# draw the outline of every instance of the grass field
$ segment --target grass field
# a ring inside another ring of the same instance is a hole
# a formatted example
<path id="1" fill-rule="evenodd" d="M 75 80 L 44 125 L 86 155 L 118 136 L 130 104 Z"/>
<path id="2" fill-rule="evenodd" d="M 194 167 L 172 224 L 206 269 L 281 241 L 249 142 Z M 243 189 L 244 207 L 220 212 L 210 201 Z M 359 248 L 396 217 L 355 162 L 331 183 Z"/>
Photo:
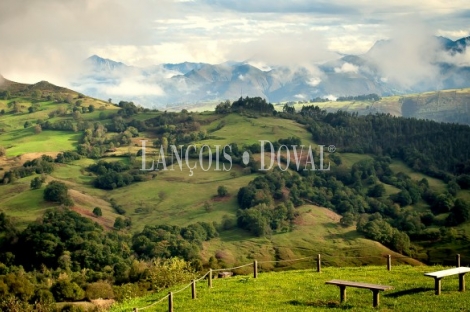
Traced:
<path id="1" fill-rule="evenodd" d="M 384 261 L 383 255 L 395 253 L 375 242 L 364 238 L 355 231 L 355 226 L 344 228 L 339 223 L 341 216 L 328 209 L 312 205 L 306 205 L 296 209 L 299 214 L 295 221 L 294 229 L 290 232 L 280 233 L 258 238 L 251 237 L 247 232 L 238 229 L 224 232 L 219 237 L 204 243 L 202 257 L 206 260 L 215 255 L 225 265 L 237 265 L 255 259 L 268 261 L 277 260 L 290 260 L 302 257 L 308 257 L 320 253 L 324 255 L 326 263 L 337 266 L 342 265 L 349 265 L 378 264 Z M 311 267 L 313 263 L 303 262 L 297 263 L 286 263 L 277 265 L 270 263 L 262 264 L 262 268 L 271 270 L 282 269 L 286 264 L 290 267 L 301 268 Z M 410 259 L 404 259 L 400 262 L 417 264 L 417 262 Z"/>
<path id="2" fill-rule="evenodd" d="M 7 157 L 15 156 L 27 153 L 48 152 L 58 152 L 75 149 L 78 141 L 82 134 L 66 131 L 59 131 L 45 130 L 38 134 L 35 134 L 33 128 L 29 128 L 25 129 L 20 129 L 11 131 L 5 134 L 0 135 L 0 146 L 6 146 Z"/>
<path id="3" fill-rule="evenodd" d="M 318 273 L 313 270 L 301 270 L 280 272 L 260 273 L 255 280 L 252 275 L 213 280 L 213 288 L 207 288 L 207 281 L 201 280 L 197 285 L 197 299 L 192 301 L 190 288 L 174 295 L 174 311 L 314 311 L 437 311 L 468 311 L 470 307 L 470 300 L 467 294 L 458 291 L 458 276 L 444 278 L 442 282 L 442 295 L 438 296 L 434 295 L 434 280 L 422 274 L 443 269 L 443 267 L 411 266 L 394 266 L 391 271 L 387 271 L 385 266 L 369 266 L 365 267 L 348 267 L 342 268 L 328 267 L 322 269 L 322 273 Z M 332 279 L 340 279 L 393 286 L 393 289 L 380 294 L 380 305 L 377 309 L 372 307 L 372 294 L 370 290 L 346 287 L 347 301 L 340 304 L 338 286 L 326 285 L 325 282 Z M 116 305 L 109 311 L 116 312 L 132 311 L 134 307 L 144 307 L 161 298 L 166 297 L 167 291 L 140 298 L 133 299 Z M 168 300 L 166 299 L 151 307 L 149 311 L 168 311 Z M 181 285 L 169 290 L 174 291 L 181 289 Z"/>
<path id="4" fill-rule="evenodd" d="M 210 133 L 209 135 L 218 137 L 215 139 L 211 139 L 202 141 L 203 143 L 211 146 L 216 144 L 223 145 L 235 142 L 240 146 L 244 144 L 250 145 L 254 143 L 259 143 L 259 140 L 269 140 L 274 142 L 281 138 L 285 138 L 293 136 L 297 136 L 302 140 L 302 144 L 307 145 L 312 143 L 312 137 L 305 127 L 291 120 L 261 117 L 255 119 L 235 114 L 231 114 L 202 127 L 208 131 L 215 128 L 221 121 L 225 121 L 225 127 Z"/>
<path id="5" fill-rule="evenodd" d="M 390 166 L 390 167 L 395 173 L 402 172 L 408 175 L 413 179 L 418 181 L 424 178 L 428 179 L 429 185 L 430 187 L 437 191 L 441 192 L 445 190 L 446 188 L 446 184 L 441 180 L 433 178 L 421 173 L 417 172 L 414 171 L 410 168 L 404 163 L 400 161 L 396 160 L 394 160 Z"/>

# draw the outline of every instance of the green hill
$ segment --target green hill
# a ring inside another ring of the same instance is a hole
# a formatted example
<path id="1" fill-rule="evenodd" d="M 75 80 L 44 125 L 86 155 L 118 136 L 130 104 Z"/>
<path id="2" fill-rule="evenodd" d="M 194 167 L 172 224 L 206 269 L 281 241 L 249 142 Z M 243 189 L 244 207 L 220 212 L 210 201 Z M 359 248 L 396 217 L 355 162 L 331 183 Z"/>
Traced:
<path id="1" fill-rule="evenodd" d="M 356 112 L 362 115 L 382 113 L 411 118 L 426 119 L 443 122 L 470 124 L 470 110 L 469 106 L 470 94 L 470 89 L 455 89 L 404 95 L 400 96 L 388 96 L 384 97 L 379 100 L 363 101 L 359 100 L 347 101 L 330 101 L 314 103 L 307 103 L 309 105 L 317 105 L 323 109 L 333 112 L 339 110 L 350 112 Z M 293 106 L 299 109 L 306 104 L 306 103 L 300 103 Z M 281 109 L 284 104 L 277 106 Z"/>

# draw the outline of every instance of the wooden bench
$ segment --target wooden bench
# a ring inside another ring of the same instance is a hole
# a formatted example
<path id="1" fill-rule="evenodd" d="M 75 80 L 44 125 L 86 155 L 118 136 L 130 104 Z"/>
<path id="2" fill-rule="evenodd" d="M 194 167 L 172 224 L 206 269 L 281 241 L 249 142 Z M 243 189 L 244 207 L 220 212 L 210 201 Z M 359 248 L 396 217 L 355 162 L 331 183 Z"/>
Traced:
<path id="1" fill-rule="evenodd" d="M 459 291 L 465 291 L 465 273 L 470 272 L 470 268 L 466 267 L 459 267 L 457 268 L 456 268 L 444 270 L 433 272 L 428 273 L 424 273 L 425 276 L 433 277 L 435 280 L 435 294 L 440 296 L 441 292 L 441 279 L 444 277 L 454 275 L 459 275 Z"/>
<path id="2" fill-rule="evenodd" d="M 334 279 L 326 282 L 325 283 L 339 286 L 340 292 L 340 298 L 341 302 L 346 301 L 346 286 L 360 288 L 370 289 L 373 293 L 373 306 L 376 307 L 379 305 L 379 291 L 383 291 L 393 289 L 393 287 L 391 286 L 373 284 L 356 282 L 342 280 L 338 280 Z"/>

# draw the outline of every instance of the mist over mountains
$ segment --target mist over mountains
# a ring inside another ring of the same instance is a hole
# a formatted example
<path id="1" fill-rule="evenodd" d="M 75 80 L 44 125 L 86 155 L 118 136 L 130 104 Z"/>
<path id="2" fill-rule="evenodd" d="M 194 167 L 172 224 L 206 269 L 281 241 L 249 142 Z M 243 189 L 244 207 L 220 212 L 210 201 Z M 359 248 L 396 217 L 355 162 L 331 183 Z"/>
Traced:
<path id="1" fill-rule="evenodd" d="M 241 62 L 232 61 L 219 64 L 197 63 L 188 62 L 173 64 L 163 64 L 147 67 L 136 67 L 94 55 L 85 60 L 79 77 L 71 83 L 74 88 L 84 93 L 100 98 L 117 100 L 131 100 L 144 106 L 161 108 L 186 103 L 232 100 L 244 96 L 260 96 L 271 102 L 299 100 L 307 100 L 318 97 L 334 98 L 341 96 L 375 93 L 383 96 L 466 87 L 470 87 L 470 56 L 467 47 L 470 43 L 470 37 L 460 39 L 455 41 L 442 37 L 422 38 L 404 38 L 378 41 L 363 55 L 339 55 L 334 59 L 321 63 L 300 64 L 295 66 L 276 66 L 276 64 L 262 64 L 248 60 Z"/>

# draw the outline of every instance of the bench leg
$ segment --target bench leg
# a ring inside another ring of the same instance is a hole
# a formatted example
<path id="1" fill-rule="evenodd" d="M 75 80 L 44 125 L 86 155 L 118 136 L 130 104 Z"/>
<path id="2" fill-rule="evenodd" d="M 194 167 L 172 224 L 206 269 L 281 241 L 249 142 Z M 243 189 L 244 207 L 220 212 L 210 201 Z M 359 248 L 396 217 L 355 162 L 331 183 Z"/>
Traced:
<path id="1" fill-rule="evenodd" d="M 435 295 L 440 295 L 441 293 L 441 278 L 435 278 Z"/>
<path id="2" fill-rule="evenodd" d="M 342 285 L 339 286 L 340 290 L 340 302 L 342 303 L 346 301 L 346 286 Z"/>
<path id="3" fill-rule="evenodd" d="M 373 307 L 378 307 L 379 303 L 379 290 L 372 290 L 373 294 Z"/>
<path id="4" fill-rule="evenodd" d="M 464 292 L 465 290 L 465 273 L 461 273 L 460 275 L 459 273 L 459 291 Z"/>

